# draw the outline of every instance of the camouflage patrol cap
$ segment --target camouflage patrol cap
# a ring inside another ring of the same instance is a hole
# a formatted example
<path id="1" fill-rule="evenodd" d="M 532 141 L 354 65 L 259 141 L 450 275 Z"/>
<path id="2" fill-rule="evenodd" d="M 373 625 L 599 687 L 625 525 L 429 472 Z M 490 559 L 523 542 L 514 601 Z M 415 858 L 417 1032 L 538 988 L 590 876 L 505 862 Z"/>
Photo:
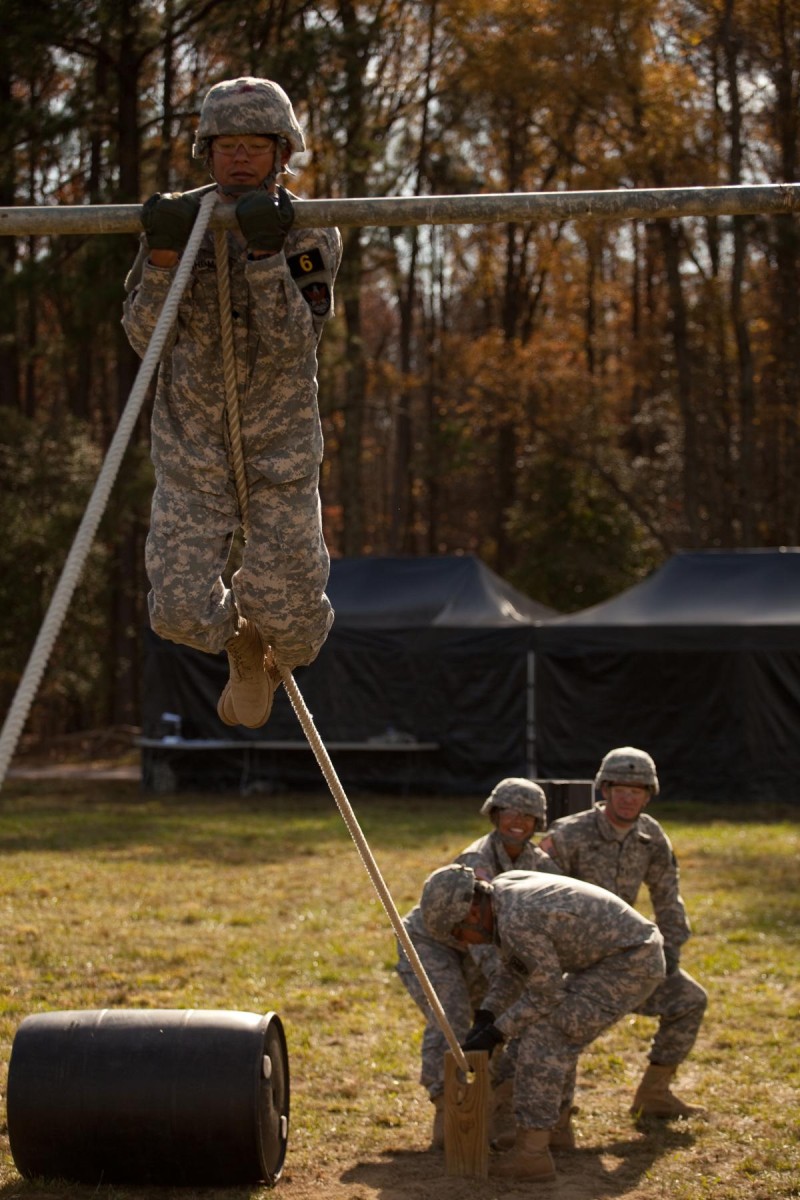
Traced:
<path id="1" fill-rule="evenodd" d="M 458 864 L 453 864 L 435 870 L 425 881 L 420 898 L 420 909 L 424 924 L 432 936 L 451 945 L 460 947 L 460 943 L 452 936 L 452 929 L 466 918 L 472 904 L 477 881 L 473 868 Z"/>
<path id="2" fill-rule="evenodd" d="M 544 826 L 547 822 L 547 805 L 545 793 L 541 787 L 533 781 L 519 777 L 508 777 L 497 784 L 481 807 L 480 812 L 484 815 L 490 814 L 493 809 L 511 809 L 534 816 Z"/>
<path id="3" fill-rule="evenodd" d="M 654 760 L 647 752 L 628 746 L 610 750 L 603 759 L 595 779 L 595 788 L 599 788 L 604 783 L 626 783 L 636 786 L 647 786 L 655 796 L 659 793 L 659 785 Z"/>
<path id="4" fill-rule="evenodd" d="M 273 135 L 285 141 L 293 153 L 305 151 L 305 139 L 287 95 L 278 84 L 270 80 L 253 77 L 242 77 L 218 83 L 211 88 L 203 101 L 193 147 L 193 157 L 203 159 L 207 156 L 213 137 L 229 135 Z"/>

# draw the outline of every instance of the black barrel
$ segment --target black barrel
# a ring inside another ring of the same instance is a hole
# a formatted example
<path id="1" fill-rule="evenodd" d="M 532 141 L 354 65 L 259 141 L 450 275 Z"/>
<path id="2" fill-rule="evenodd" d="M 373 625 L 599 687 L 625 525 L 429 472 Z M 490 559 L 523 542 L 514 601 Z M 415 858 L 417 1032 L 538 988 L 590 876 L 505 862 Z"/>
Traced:
<path id="1" fill-rule="evenodd" d="M 263 1181 L 273 1186 L 280 1176 L 286 1151 L 289 1116 L 289 1072 L 286 1042 L 280 1019 L 272 1012 L 263 1015 L 234 1011 L 105 1009 L 43 1013 L 26 1017 L 17 1030 L 12 1047 L 7 1085 L 7 1119 L 12 1156 L 22 1177 L 61 1178 L 89 1184 L 110 1182 L 220 1186 Z"/>

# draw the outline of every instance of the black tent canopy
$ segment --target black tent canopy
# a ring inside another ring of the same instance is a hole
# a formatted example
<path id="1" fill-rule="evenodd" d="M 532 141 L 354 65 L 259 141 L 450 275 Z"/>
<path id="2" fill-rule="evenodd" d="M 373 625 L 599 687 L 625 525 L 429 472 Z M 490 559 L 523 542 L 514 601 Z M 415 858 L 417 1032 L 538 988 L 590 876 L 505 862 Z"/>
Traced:
<path id="1" fill-rule="evenodd" d="M 526 775 L 532 766 L 531 648 L 534 625 L 554 612 L 520 593 L 473 555 L 343 558 L 332 561 L 328 590 L 337 618 L 315 664 L 297 671 L 296 680 L 324 743 L 375 743 L 375 751 L 330 753 L 344 786 L 486 793 L 504 775 Z M 179 714 L 183 736 L 195 739 L 235 738 L 246 745 L 304 738 L 283 688 L 279 690 L 272 716 L 263 730 L 227 729 L 217 718 L 215 704 L 228 673 L 226 655 L 208 656 L 163 640 L 146 631 L 143 733 L 150 738 L 158 736 L 164 712 Z M 310 753 L 260 749 L 251 753 L 249 775 L 292 786 L 321 785 L 320 770 Z M 236 787 L 242 774 L 240 757 L 220 754 L 187 768 L 185 786 Z M 379 749 L 389 743 L 435 745 L 424 752 L 386 753 Z"/>
<path id="2" fill-rule="evenodd" d="M 656 761 L 664 795 L 677 797 L 793 800 L 800 784 L 800 549 L 794 548 L 680 552 L 645 581 L 605 603 L 540 625 L 535 633 L 536 669 L 537 759 L 542 776 L 593 775 L 603 755 L 612 747 L 631 743 L 649 751 Z"/>
<path id="3" fill-rule="evenodd" d="M 408 557 L 345 557 L 333 561 L 328 592 L 335 610 L 337 628 L 513 628 L 525 627 L 554 615 L 554 610 L 531 599 L 511 586 L 478 558 L 471 555 Z"/>

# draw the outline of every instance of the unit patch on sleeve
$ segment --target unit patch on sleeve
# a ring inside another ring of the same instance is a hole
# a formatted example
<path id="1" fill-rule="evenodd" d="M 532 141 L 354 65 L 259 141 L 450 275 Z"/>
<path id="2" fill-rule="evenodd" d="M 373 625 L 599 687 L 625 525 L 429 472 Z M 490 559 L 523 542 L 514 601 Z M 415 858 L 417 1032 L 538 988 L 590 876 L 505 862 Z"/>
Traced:
<path id="1" fill-rule="evenodd" d="M 325 316 L 331 308 L 331 297 L 329 285 L 324 282 L 313 282 L 300 289 L 313 314 L 317 316 Z"/>

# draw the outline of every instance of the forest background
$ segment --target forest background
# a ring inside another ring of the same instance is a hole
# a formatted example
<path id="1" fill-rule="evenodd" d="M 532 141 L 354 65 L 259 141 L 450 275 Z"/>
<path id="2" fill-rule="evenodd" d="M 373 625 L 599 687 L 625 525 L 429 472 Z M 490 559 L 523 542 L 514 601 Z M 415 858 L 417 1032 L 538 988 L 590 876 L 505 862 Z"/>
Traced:
<path id="1" fill-rule="evenodd" d="M 333 555 L 474 553 L 531 596 L 564 612 L 584 608 L 635 582 L 679 548 L 799 545 L 800 235 L 794 216 L 710 217 L 653 221 L 540 221 L 497 225 L 345 230 L 335 318 L 321 346 L 320 393 L 326 448 L 322 485 L 326 537 Z M 800 141 L 800 0 L 160 0 L 0 0 L 0 205 L 137 203 L 156 190 L 183 190 L 206 181 L 189 152 L 202 97 L 218 80 L 251 73 L 278 80 L 292 97 L 310 148 L 291 187 L 307 198 L 696 186 L 796 182 Z M 139 364 L 119 326 L 124 277 L 137 249 L 134 235 L 0 239 L 0 487 L 2 491 L 0 705 L 10 702 Z M 39 736 L 138 721 L 139 650 L 147 587 L 142 564 L 151 489 L 147 411 L 141 419 L 28 726 Z"/>

